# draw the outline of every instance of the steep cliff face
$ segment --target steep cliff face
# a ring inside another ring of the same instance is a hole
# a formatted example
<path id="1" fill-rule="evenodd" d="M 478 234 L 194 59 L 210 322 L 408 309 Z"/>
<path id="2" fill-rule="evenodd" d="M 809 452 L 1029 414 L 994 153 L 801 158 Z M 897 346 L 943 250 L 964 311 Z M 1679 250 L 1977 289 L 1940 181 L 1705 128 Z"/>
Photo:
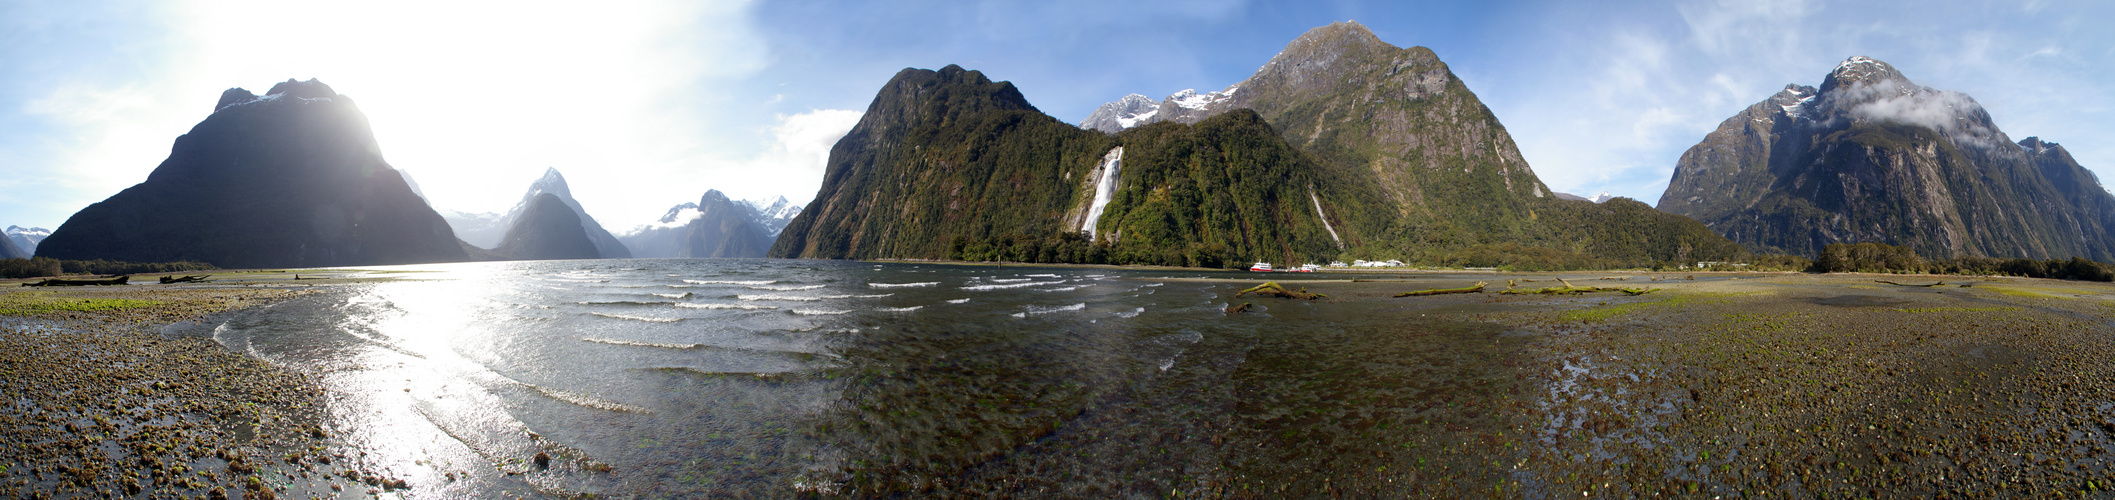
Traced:
<path id="1" fill-rule="evenodd" d="M 1314 155 L 1319 161 L 1374 173 L 1402 216 L 1447 219 L 1465 225 L 1470 232 L 1517 236 L 1519 221 L 1526 221 L 1529 201 L 1548 197 L 1548 189 L 1536 177 L 1499 121 L 1429 48 L 1400 48 L 1382 41 L 1359 23 L 1344 22 L 1316 28 L 1297 38 L 1250 77 L 1223 90 L 1202 95 L 1191 92 L 1170 97 L 1151 118 L 1139 120 L 1141 125 L 1163 121 L 1194 122 L 1235 109 L 1252 109 L 1277 129 L 1287 142 Z"/>
<path id="2" fill-rule="evenodd" d="M 2115 258 L 2103 207 L 2114 202 L 2093 178 L 2059 149 L 2036 140 L 2015 144 L 1994 126 L 1987 112 L 1967 95 L 1917 86 L 1888 63 L 1856 56 L 1842 63 L 1826 77 L 1820 88 L 1792 85 L 1731 118 L 1682 156 L 1658 209 L 1698 219 L 1719 233 L 1753 250 L 1814 255 L 1830 243 L 1879 242 L 1908 246 L 1929 257 L 1986 256 L 2045 259 L 2079 256 L 2102 260 Z"/>
<path id="3" fill-rule="evenodd" d="M 911 69 L 900 71 L 877 95 L 858 124 L 833 147 L 822 185 L 811 203 L 787 225 L 769 252 L 772 257 L 831 258 L 835 259 L 887 257 L 944 258 L 954 237 L 981 239 L 1014 234 L 1040 235 L 1061 232 L 1063 215 L 1079 200 L 1081 176 L 1113 145 L 1111 138 L 1059 122 L 1032 107 L 1011 83 L 991 81 L 981 73 L 950 65 L 938 71 Z"/>
<path id="4" fill-rule="evenodd" d="M 581 227 L 581 221 L 576 211 L 554 193 L 539 193 L 528 200 L 501 243 L 494 251 L 505 258 L 519 260 L 592 259 L 600 257 L 599 250 Z"/>
<path id="5" fill-rule="evenodd" d="M 1355 256 L 1456 262 L 1464 249 L 1493 245 L 1523 245 L 1636 264 L 1648 256 L 1684 256 L 1701 260 L 1732 258 L 1740 249 L 1687 219 L 1558 199 L 1535 175 L 1498 119 L 1429 48 L 1400 48 L 1380 40 L 1362 25 L 1346 22 L 1315 28 L 1295 40 L 1247 79 L 1214 93 L 1182 92 L 1147 110 L 1131 98 L 1104 106 L 1082 126 L 1128 129 L 1164 122 L 1194 123 L 1235 110 L 1251 109 L 1332 178 L 1349 179 L 1380 194 L 1383 202 L 1362 205 L 1367 217 L 1382 219 L 1384 227 L 1363 227 L 1365 236 L 1345 246 Z M 1611 232 L 1614 226 L 1635 230 L 1628 236 Z"/>
<path id="6" fill-rule="evenodd" d="M 421 263 L 465 260 L 466 255 L 443 220 L 407 186 L 403 177 L 385 162 L 364 116 L 350 99 L 318 81 L 289 81 L 278 84 L 261 97 L 239 88 L 224 92 L 213 114 L 177 139 L 170 156 L 141 183 L 78 212 L 39 245 L 39 254 L 60 259 L 103 259 L 139 262 L 202 261 L 226 268 L 303 267 Z"/>

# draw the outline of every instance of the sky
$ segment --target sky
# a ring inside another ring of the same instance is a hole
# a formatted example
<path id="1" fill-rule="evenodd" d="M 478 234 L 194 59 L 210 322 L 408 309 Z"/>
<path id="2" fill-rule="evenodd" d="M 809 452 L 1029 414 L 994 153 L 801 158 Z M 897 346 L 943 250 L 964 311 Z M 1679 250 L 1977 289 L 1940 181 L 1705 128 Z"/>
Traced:
<path id="1" fill-rule="evenodd" d="M 179 136 L 208 115 L 222 90 L 236 86 L 259 92 L 284 79 L 320 79 L 356 102 L 369 119 L 387 162 L 413 175 L 436 209 L 505 212 L 546 168 L 559 168 L 585 210 L 619 234 L 715 188 L 737 199 L 787 198 L 801 204 L 814 196 L 831 145 L 856 123 L 880 86 L 900 70 L 958 64 L 1013 83 L 1043 112 L 1076 124 L 1099 105 L 1134 92 L 1158 98 L 1186 89 L 1217 90 L 1246 78 L 1301 32 L 1336 21 L 1358 21 L 1391 45 L 1431 47 L 1506 126 L 1534 170 L 1554 190 L 1587 195 L 1605 192 L 1656 204 L 1680 155 L 1727 118 L 1789 84 L 1815 85 L 1842 60 L 1859 54 L 1887 61 L 1918 84 L 1971 95 L 2015 141 L 2032 135 L 2062 144 L 2103 178 L 2115 172 L 2115 33 L 2094 22 L 2115 19 L 2115 3 L 2083 1 L 1618 1 L 1432 2 L 1402 1 L 813 1 L 412 2 L 0 1 L 0 224 L 56 228 L 74 212 L 145 179 Z"/>

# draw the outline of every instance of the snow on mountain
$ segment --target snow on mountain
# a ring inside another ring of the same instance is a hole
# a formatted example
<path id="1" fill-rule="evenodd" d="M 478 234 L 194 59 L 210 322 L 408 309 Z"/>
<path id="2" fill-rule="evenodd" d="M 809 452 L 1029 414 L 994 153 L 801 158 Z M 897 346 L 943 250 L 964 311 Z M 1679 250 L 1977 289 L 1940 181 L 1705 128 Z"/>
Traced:
<path id="1" fill-rule="evenodd" d="M 30 254 L 34 254 L 38 244 L 51 234 L 51 230 L 43 228 L 26 228 L 10 225 L 5 230 L 5 235 L 16 247 Z"/>
<path id="2" fill-rule="evenodd" d="M 1604 191 L 1603 193 L 1592 197 L 1581 196 L 1568 193 L 1558 192 L 1551 192 L 1557 198 L 1566 200 L 1587 201 L 1599 204 L 1614 198 L 1616 196 Z"/>
<path id="3" fill-rule="evenodd" d="M 1112 133 L 1161 121 L 1173 121 L 1191 123 L 1205 116 L 1217 105 L 1231 99 L 1239 89 L 1238 84 L 1223 90 L 1200 94 L 1194 89 L 1184 89 L 1158 102 L 1140 94 L 1129 94 L 1117 101 L 1103 104 L 1080 123 L 1079 127 Z"/>
<path id="4" fill-rule="evenodd" d="M 751 200 L 746 200 L 742 202 L 755 209 L 759 218 L 755 221 L 765 227 L 769 235 L 775 238 L 793 218 L 799 214 L 804 207 L 800 205 L 793 205 L 782 195 L 773 200 L 767 201 L 763 199 Z"/>

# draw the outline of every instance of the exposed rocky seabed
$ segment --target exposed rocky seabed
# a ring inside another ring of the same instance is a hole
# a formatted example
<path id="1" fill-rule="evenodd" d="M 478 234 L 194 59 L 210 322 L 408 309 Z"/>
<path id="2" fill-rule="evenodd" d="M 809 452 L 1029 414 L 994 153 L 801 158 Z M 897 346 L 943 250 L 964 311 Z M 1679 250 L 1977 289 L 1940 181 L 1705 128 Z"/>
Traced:
<path id="1" fill-rule="evenodd" d="M 1315 301 L 1231 296 L 1261 280 L 1228 274 L 1224 297 L 1263 306 L 1224 320 L 1267 323 L 1240 353 L 1165 365 L 1152 380 L 1112 385 L 1070 423 L 1053 422 L 1034 440 L 1011 450 L 992 449 L 960 466 L 873 469 L 889 482 L 850 481 L 840 493 L 960 495 L 1366 496 L 1869 497 L 2106 496 L 2115 475 L 2115 285 L 1997 277 L 1771 274 L 1588 273 L 1405 276 L 1399 280 L 1326 280 L 1299 282 L 1299 288 L 1329 296 Z M 0 494 L 15 497 L 359 497 L 416 491 L 388 469 L 363 465 L 360 452 L 335 441 L 326 411 L 331 396 L 310 376 L 226 348 L 209 338 L 218 314 L 313 292 L 292 280 L 267 286 L 136 286 L 0 293 L 0 387 L 10 398 L 0 416 Z M 1653 290 L 1648 294 L 1499 294 L 1503 289 L 1558 286 L 1557 276 L 1573 284 Z M 1486 292 L 1397 298 L 1397 292 L 1466 285 L 1491 281 Z M 1300 328 L 1305 315 L 1362 316 L 1324 329 Z M 1197 338 L 1200 357 L 1226 339 Z M 787 496 L 822 493 L 788 487 Z"/>

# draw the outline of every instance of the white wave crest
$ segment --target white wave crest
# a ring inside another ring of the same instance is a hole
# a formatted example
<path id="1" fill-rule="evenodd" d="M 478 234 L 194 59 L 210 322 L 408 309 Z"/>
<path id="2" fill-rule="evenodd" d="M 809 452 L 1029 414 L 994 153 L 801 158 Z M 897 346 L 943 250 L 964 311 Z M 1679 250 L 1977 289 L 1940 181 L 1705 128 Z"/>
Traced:
<path id="1" fill-rule="evenodd" d="M 869 283 L 868 286 L 875 288 L 893 288 L 916 287 L 929 287 L 938 285 L 940 282 L 916 282 L 914 283 Z"/>
<path id="2" fill-rule="evenodd" d="M 778 306 L 749 305 L 745 304 L 729 304 L 707 303 L 700 304 L 686 303 L 677 303 L 675 307 L 698 309 L 710 309 L 714 310 L 727 309 L 754 310 L 761 310 L 778 309 Z"/>
<path id="3" fill-rule="evenodd" d="M 694 349 L 702 346 L 702 344 L 668 344 L 644 342 L 628 341 L 612 339 L 596 338 L 583 338 L 582 341 L 586 342 L 616 345 L 648 347 L 652 347 L 674 349 Z"/>
<path id="4" fill-rule="evenodd" d="M 827 285 L 787 285 L 785 286 L 749 286 L 750 289 L 777 291 L 798 291 L 820 289 Z"/>
<path id="5" fill-rule="evenodd" d="M 925 306 L 910 306 L 908 307 L 887 307 L 877 308 L 876 311 L 887 312 L 909 312 L 918 310 L 923 308 Z"/>
<path id="6" fill-rule="evenodd" d="M 694 280 L 686 279 L 682 282 L 693 284 L 702 285 L 768 285 L 777 282 L 774 280 L 760 280 L 750 281 L 728 280 Z"/>
<path id="7" fill-rule="evenodd" d="M 840 315 L 847 314 L 854 311 L 848 310 L 836 310 L 814 309 L 792 309 L 788 312 L 799 315 Z"/>
<path id="8" fill-rule="evenodd" d="M 682 321 L 685 318 L 662 318 L 633 316 L 595 312 L 590 312 L 591 315 L 609 318 L 638 321 L 660 323 L 673 323 Z"/>
<path id="9" fill-rule="evenodd" d="M 665 298 L 674 299 L 684 299 L 692 297 L 692 293 L 688 292 L 677 294 L 671 294 L 653 293 L 652 295 Z"/>
<path id="10" fill-rule="evenodd" d="M 968 298 L 963 298 L 961 299 L 954 299 L 944 301 L 950 304 L 961 304 L 969 302 L 972 299 Z"/>
<path id="11" fill-rule="evenodd" d="M 1016 283 L 997 285 L 979 285 L 962 287 L 963 290 L 980 291 L 984 291 L 1017 288 L 1058 284 L 1065 283 L 1062 281 L 1051 281 L 1049 282 L 1038 282 Z"/>
<path id="12" fill-rule="evenodd" d="M 1077 311 L 1082 311 L 1085 307 L 1084 302 L 1066 306 L 1047 307 L 1029 306 L 1023 313 L 1016 313 L 1011 316 L 1018 318 L 1024 318 L 1033 315 L 1040 315 L 1060 312 Z"/>

